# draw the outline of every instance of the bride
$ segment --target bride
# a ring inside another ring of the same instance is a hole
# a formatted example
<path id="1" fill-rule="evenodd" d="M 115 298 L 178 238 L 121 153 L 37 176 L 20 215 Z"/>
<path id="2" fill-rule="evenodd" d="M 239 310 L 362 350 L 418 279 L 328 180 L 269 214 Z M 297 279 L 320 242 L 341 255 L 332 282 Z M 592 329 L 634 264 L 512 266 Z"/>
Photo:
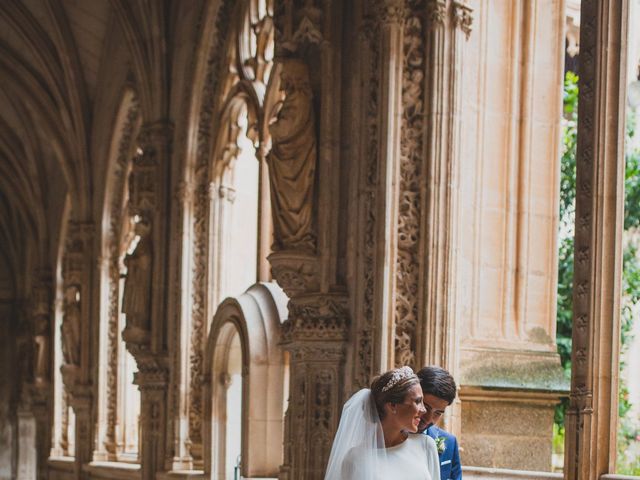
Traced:
<path id="1" fill-rule="evenodd" d="M 391 370 L 373 380 L 370 389 L 363 389 L 352 396 L 344 406 L 338 429 L 331 451 L 325 480 L 378 480 L 396 478 L 411 480 L 440 480 L 440 468 L 436 445 L 433 439 L 426 435 L 416 434 L 420 418 L 426 412 L 423 403 L 423 395 L 418 378 L 409 366 Z"/>

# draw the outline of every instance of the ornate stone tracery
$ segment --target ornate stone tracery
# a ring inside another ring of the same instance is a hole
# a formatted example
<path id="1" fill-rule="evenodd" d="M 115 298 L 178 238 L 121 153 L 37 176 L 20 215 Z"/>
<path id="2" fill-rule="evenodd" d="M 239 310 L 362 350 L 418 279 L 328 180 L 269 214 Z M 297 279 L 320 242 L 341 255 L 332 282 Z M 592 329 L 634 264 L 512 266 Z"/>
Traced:
<path id="1" fill-rule="evenodd" d="M 416 359 L 416 330 L 418 323 L 419 296 L 417 288 L 419 284 L 420 267 L 419 250 L 422 200 L 420 191 L 424 167 L 421 162 L 424 154 L 423 140 L 424 122 L 425 36 L 423 22 L 419 14 L 412 10 L 406 21 L 404 39 L 404 60 L 402 94 L 403 101 L 400 158 L 400 179 L 398 209 L 398 238 L 396 274 L 395 349 L 395 366 L 409 365 L 414 366 Z"/>
<path id="2" fill-rule="evenodd" d="M 253 142 L 257 151 L 263 149 L 265 140 L 256 128 L 256 120 L 272 70 L 274 29 L 272 5 L 270 1 L 252 0 L 241 4 L 230 1 L 223 3 L 218 14 L 216 42 L 211 48 L 211 59 L 208 65 L 198 125 L 198 141 L 193 202 L 193 242 L 191 266 L 191 317 L 189 347 L 189 435 L 191 454 L 199 466 L 202 460 L 203 403 L 202 391 L 203 377 L 203 359 L 210 309 L 223 299 L 215 292 L 220 288 L 218 280 L 221 266 L 221 253 L 212 245 L 217 231 L 224 221 L 223 215 L 214 212 L 216 205 L 224 209 L 220 202 L 233 203 L 234 189 L 229 180 L 235 161 L 242 152 L 237 139 L 244 134 Z M 219 49 L 225 46 L 231 49 L 229 57 L 219 56 Z M 244 114 L 248 117 L 247 125 L 238 124 L 238 118 Z M 216 218 L 221 225 L 211 223 L 212 216 Z M 233 17 L 233 12 L 241 12 L 239 17 Z"/>
<path id="3" fill-rule="evenodd" d="M 118 416 L 119 379 L 125 373 L 119 371 L 119 362 L 122 352 L 120 333 L 123 328 L 121 324 L 121 275 L 124 267 L 122 263 L 127 247 L 131 240 L 130 223 L 126 205 L 128 201 L 128 177 L 131 169 L 134 152 L 134 140 L 138 126 L 140 113 L 137 98 L 133 96 L 122 126 L 121 135 L 114 167 L 112 181 L 113 188 L 109 206 L 110 215 L 107 237 L 107 274 L 108 290 L 106 330 L 106 381 L 105 385 L 106 407 L 106 427 L 104 435 L 104 448 L 112 461 L 121 450 L 118 446 L 117 431 L 120 420 Z"/>

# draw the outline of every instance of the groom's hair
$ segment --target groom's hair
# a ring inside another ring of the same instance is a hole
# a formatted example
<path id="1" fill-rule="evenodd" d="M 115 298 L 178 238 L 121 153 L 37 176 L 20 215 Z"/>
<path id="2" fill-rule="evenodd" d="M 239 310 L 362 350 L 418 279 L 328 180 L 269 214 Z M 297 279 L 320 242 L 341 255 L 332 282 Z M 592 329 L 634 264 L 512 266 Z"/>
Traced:
<path id="1" fill-rule="evenodd" d="M 449 372 L 438 366 L 426 366 L 417 372 L 418 377 L 424 394 L 429 394 L 447 401 L 450 406 L 456 396 L 456 384 Z"/>

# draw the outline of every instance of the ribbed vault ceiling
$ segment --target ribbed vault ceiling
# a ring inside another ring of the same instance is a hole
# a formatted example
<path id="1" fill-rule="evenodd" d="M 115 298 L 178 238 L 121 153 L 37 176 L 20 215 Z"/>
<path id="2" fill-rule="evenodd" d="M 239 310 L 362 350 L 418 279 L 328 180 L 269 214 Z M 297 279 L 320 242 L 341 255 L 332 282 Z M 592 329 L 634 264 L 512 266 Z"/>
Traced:
<path id="1" fill-rule="evenodd" d="M 2 0 L 0 4 L 0 303 L 10 297 L 19 299 L 27 294 L 27 277 L 31 269 L 51 266 L 51 231 L 59 222 L 66 195 L 90 190 L 88 147 L 94 101 L 105 37 L 111 14 L 109 0 Z"/>

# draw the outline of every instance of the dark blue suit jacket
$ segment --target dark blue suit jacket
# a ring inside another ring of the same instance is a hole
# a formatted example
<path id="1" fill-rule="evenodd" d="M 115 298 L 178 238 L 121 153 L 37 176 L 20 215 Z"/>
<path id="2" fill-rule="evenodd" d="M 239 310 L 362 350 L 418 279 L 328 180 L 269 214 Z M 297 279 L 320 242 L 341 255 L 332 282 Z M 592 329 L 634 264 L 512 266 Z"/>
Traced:
<path id="1" fill-rule="evenodd" d="M 432 425 L 424 432 L 435 440 L 439 437 L 444 437 L 445 446 L 445 450 L 439 454 L 441 476 L 441 480 L 462 480 L 462 472 L 460 460 L 457 440 L 455 436 L 441 429 L 434 425 Z"/>

